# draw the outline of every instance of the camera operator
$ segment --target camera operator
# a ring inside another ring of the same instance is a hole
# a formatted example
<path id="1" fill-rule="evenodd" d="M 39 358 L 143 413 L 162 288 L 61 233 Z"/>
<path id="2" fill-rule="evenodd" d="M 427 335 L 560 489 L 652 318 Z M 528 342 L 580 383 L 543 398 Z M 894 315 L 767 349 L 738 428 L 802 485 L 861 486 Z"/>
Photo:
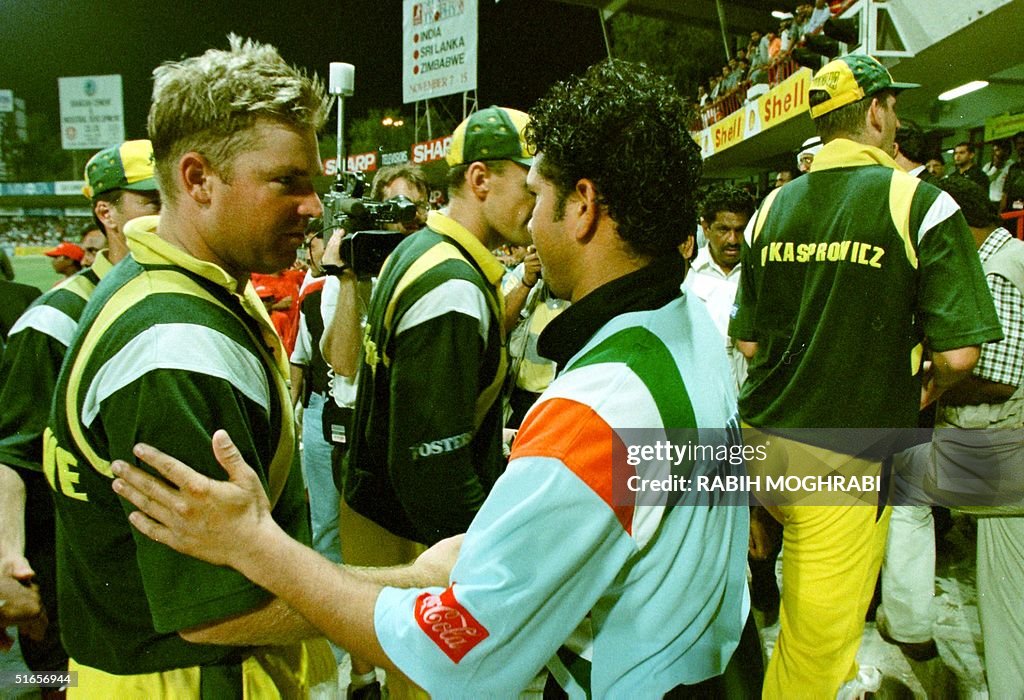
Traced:
<path id="1" fill-rule="evenodd" d="M 425 228 L 405 240 L 392 255 L 377 284 L 369 306 L 351 440 L 338 478 L 346 505 L 400 538 L 428 545 L 465 531 L 503 467 L 501 437 L 502 413 L 499 395 L 507 367 L 499 285 L 505 269 L 489 251 L 506 242 L 521 245 L 530 241 L 526 227 L 534 199 L 525 184 L 531 159 L 523 134 L 528 115 L 508 108 L 490 107 L 472 115 L 455 129 L 448 158 L 449 213 L 431 212 Z"/>
<path id="2" fill-rule="evenodd" d="M 416 205 L 416 216 L 411 222 L 387 225 L 407 234 L 415 232 L 425 225 L 429 206 L 429 185 L 420 166 L 411 164 L 400 164 L 384 167 L 377 171 L 371 186 L 371 200 L 386 201 L 404 195 Z"/>
<path id="3" fill-rule="evenodd" d="M 342 276 L 327 279 L 323 296 L 322 311 L 325 327 L 321 348 L 325 358 L 336 374 L 348 379 L 351 386 L 350 392 L 334 392 L 339 405 L 353 406 L 354 402 L 354 380 L 358 365 L 362 332 L 359 324 L 365 315 L 357 310 L 358 300 L 355 295 L 341 301 Z M 386 228 L 409 234 L 419 230 L 426 222 L 429 188 L 421 166 L 403 164 L 380 168 L 371 185 L 371 200 L 386 201 L 404 195 L 416 205 L 416 216 L 411 222 L 386 224 Z M 324 253 L 326 264 L 342 264 L 339 252 L 340 241 L 348 232 L 338 229 L 331 238 Z M 362 291 L 364 310 L 369 300 L 370 286 L 364 283 Z M 343 313 L 336 313 L 336 306 L 339 302 L 345 305 L 350 301 L 357 302 L 343 308 Z"/>
<path id="4" fill-rule="evenodd" d="M 337 374 L 351 377 L 361 365 L 353 433 L 337 482 L 344 487 L 344 501 L 369 524 L 376 522 L 381 539 L 431 543 L 465 529 L 501 469 L 501 410 L 497 395 L 506 367 L 498 288 L 504 268 L 488 251 L 506 241 L 521 245 L 530 241 L 526 226 L 533 200 L 524 183 L 530 157 L 521 133 L 528 119 L 524 112 L 492 106 L 473 114 L 456 129 L 448 158 L 449 213 L 430 212 L 426 228 L 402 242 L 382 275 L 368 308 L 368 329 L 363 360 L 351 338 L 362 336 L 356 274 L 346 270 L 338 279 L 341 289 L 324 352 Z M 378 555 L 389 548 L 382 542 L 359 542 Z M 336 238 L 329 243 L 325 261 L 336 255 Z M 403 552 L 404 562 L 416 551 Z M 434 382 L 439 373 L 446 381 Z M 414 260 L 422 260 L 408 272 Z"/>
<path id="5" fill-rule="evenodd" d="M 364 566 L 389 566 L 411 561 L 427 545 L 466 529 L 504 466 L 501 441 L 502 407 L 498 396 L 507 368 L 498 286 L 505 268 L 488 252 L 506 241 L 521 245 L 530 242 L 526 227 L 534 199 L 524 183 L 531 158 L 522 136 L 528 115 L 511 109 L 491 107 L 473 114 L 455 130 L 449 156 L 448 188 L 451 204 L 448 213 L 430 212 L 426 227 L 400 244 L 365 305 L 366 284 L 350 269 L 338 276 L 339 295 L 324 342 L 324 353 L 335 372 L 335 398 L 344 393 L 359 371 L 352 430 L 334 477 L 343 492 L 340 523 L 344 562 Z M 325 262 L 337 262 L 340 234 L 334 234 L 325 251 Z M 399 186 L 416 184 L 411 178 L 394 179 L 380 192 L 395 195 Z M 356 337 L 366 346 L 362 361 Z M 368 316 L 365 340 L 361 320 Z"/>
<path id="6" fill-rule="evenodd" d="M 356 396 L 356 379 L 362 336 L 362 328 L 372 289 L 369 278 L 359 279 L 353 270 L 346 270 L 343 275 L 327 277 L 321 296 L 321 310 L 324 330 L 321 342 L 321 351 L 333 373 L 328 399 L 324 409 L 324 421 L 333 443 L 332 464 L 339 465 L 344 453 Z M 331 516 L 343 535 L 339 554 L 345 563 L 369 566 L 384 566 L 411 561 L 423 548 L 396 537 L 346 508 L 336 492 Z M 425 225 L 428 206 L 429 185 L 420 166 L 402 164 L 382 168 L 377 171 L 371 186 L 370 199 L 384 202 L 403 195 L 416 204 L 416 217 L 410 221 L 384 224 L 383 228 L 409 234 Z M 353 656 L 351 666 L 350 697 L 369 697 L 378 687 L 373 665 Z M 331 237 L 323 254 L 326 264 L 338 266 L 345 264 L 340 255 L 341 240 L 348 232 L 338 228 Z M 393 678 L 388 681 L 393 695 L 400 695 Z"/>

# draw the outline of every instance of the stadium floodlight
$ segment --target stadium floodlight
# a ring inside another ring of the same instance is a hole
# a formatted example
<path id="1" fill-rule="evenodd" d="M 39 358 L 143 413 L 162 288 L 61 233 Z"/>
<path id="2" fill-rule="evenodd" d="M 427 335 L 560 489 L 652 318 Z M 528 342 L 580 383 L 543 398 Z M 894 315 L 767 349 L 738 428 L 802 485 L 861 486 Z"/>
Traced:
<path id="1" fill-rule="evenodd" d="M 938 96 L 938 100 L 948 102 L 970 93 L 981 89 L 989 85 L 989 81 L 979 80 L 974 80 L 942 93 Z"/>

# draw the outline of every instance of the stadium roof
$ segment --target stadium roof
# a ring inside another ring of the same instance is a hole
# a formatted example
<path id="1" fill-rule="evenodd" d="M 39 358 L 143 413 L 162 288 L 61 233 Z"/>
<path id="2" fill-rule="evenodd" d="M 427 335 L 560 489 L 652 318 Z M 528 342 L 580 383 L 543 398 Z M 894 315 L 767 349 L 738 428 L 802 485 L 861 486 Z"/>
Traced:
<path id="1" fill-rule="evenodd" d="M 731 33 L 746 34 L 755 29 L 762 32 L 779 24 L 779 20 L 772 16 L 772 11 L 792 12 L 800 0 L 688 0 L 557 0 L 564 3 L 589 7 L 603 12 L 606 18 L 620 11 L 625 11 L 634 14 L 665 19 L 688 25 L 717 30 L 721 26 L 718 12 L 719 4 L 724 12 L 727 30 Z"/>

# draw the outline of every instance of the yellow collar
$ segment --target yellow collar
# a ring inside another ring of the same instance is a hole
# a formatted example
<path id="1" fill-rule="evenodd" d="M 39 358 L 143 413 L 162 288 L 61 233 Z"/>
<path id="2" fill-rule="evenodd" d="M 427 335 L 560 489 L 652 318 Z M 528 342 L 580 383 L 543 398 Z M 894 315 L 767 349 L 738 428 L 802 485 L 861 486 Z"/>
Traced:
<path id="1" fill-rule="evenodd" d="M 470 254 L 491 285 L 498 285 L 505 272 L 505 268 L 468 229 L 452 218 L 437 211 L 432 211 L 428 214 L 427 226 L 437 232 L 454 240 Z"/>
<path id="2" fill-rule="evenodd" d="M 125 226 L 125 234 L 131 255 L 142 265 L 174 265 L 198 275 L 224 288 L 231 294 L 241 298 L 242 307 L 262 326 L 264 340 L 270 348 L 274 348 L 274 358 L 279 370 L 284 377 L 288 376 L 288 360 L 268 314 L 251 281 L 247 281 L 241 295 L 237 294 L 238 281 L 217 264 L 198 259 L 158 236 L 156 232 L 160 217 L 153 215 L 134 219 Z"/>
<path id="3" fill-rule="evenodd" d="M 226 288 L 230 293 L 235 293 L 239 282 L 219 266 L 213 263 L 195 258 L 182 249 L 157 236 L 157 228 L 160 217 L 155 215 L 137 218 L 131 221 L 125 226 L 125 234 L 131 254 L 142 264 L 172 264 L 185 269 Z"/>
<path id="4" fill-rule="evenodd" d="M 880 149 L 844 138 L 840 138 L 827 142 L 815 157 L 811 166 L 811 172 L 842 167 L 851 167 L 871 165 L 880 165 L 894 169 L 901 170 L 893 158 Z"/>
<path id="5" fill-rule="evenodd" d="M 103 279 L 106 274 L 113 268 L 113 264 L 107 259 L 107 249 L 97 252 L 93 262 L 90 267 L 99 279 Z"/>

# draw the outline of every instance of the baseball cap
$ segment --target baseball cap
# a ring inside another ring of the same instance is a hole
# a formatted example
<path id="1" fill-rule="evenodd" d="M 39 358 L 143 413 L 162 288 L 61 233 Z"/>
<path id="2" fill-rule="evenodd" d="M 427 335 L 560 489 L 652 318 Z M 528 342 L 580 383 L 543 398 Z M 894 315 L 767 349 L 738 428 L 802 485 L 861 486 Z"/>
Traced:
<path id="1" fill-rule="evenodd" d="M 51 257 L 57 257 L 64 256 L 81 263 L 84 256 L 84 249 L 76 244 L 68 242 L 62 242 L 55 247 L 44 252 L 44 255 Z"/>
<path id="2" fill-rule="evenodd" d="M 82 190 L 84 195 L 91 199 L 97 195 L 116 189 L 144 191 L 154 191 L 158 189 L 154 177 L 154 161 L 152 143 L 146 139 L 128 141 L 99 151 L 86 164 L 84 176 L 86 183 Z"/>
<path id="3" fill-rule="evenodd" d="M 837 109 L 884 90 L 892 90 L 896 91 L 920 87 L 919 83 L 896 83 L 887 69 L 873 57 L 863 54 L 850 54 L 833 60 L 820 69 L 812 78 L 810 84 L 810 91 L 822 90 L 829 95 L 829 99 L 817 105 L 813 105 L 810 110 L 813 119 Z"/>
<path id="4" fill-rule="evenodd" d="M 456 127 L 446 160 L 451 167 L 476 161 L 499 160 L 511 160 L 527 167 L 532 165 L 533 157 L 525 141 L 524 131 L 529 119 L 526 113 L 514 109 L 493 106 L 475 112 Z"/>

